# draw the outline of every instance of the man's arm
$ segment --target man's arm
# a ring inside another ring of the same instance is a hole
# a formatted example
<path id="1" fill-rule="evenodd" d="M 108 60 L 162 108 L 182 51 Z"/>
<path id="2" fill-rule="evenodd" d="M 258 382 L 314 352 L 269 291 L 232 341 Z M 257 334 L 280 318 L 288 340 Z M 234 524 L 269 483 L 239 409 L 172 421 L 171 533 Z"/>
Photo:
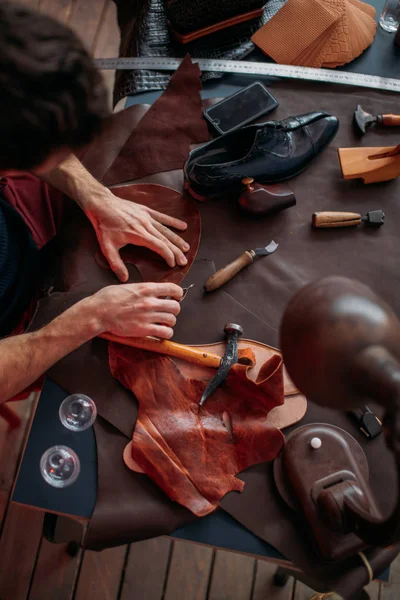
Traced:
<path id="1" fill-rule="evenodd" d="M 183 232 L 188 226 L 182 221 L 138 204 L 118 198 L 107 188 L 102 185 L 93 177 L 89 173 L 74 155 L 70 155 L 58 168 L 40 177 L 63 192 L 78 203 L 90 220 L 95 230 L 102 251 L 116 275 L 123 282 L 128 281 L 128 271 L 119 254 L 119 250 L 128 243 L 147 247 L 161 255 L 170 267 L 177 265 L 183 266 L 188 263 L 184 253 L 189 250 L 189 245 L 178 235 L 169 228 L 172 227 Z"/>
<path id="2" fill-rule="evenodd" d="M 67 310 L 46 326 L 36 332 L 9 337 L 0 341 L 0 403 L 9 399 L 32 383 L 58 361 L 87 341 L 107 330 L 117 335 L 142 337 L 148 335 L 164 338 L 172 338 L 173 330 L 180 307 L 178 300 L 182 297 L 182 289 L 174 284 L 164 284 L 145 283 L 110 286 L 79 302 Z M 166 295 L 173 299 L 165 300 Z"/>

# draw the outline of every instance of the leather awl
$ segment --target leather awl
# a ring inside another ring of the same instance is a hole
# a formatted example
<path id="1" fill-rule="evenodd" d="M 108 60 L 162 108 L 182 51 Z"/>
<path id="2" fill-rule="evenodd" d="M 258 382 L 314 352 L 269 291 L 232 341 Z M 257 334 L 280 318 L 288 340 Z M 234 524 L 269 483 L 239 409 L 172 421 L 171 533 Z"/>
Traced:
<path id="1" fill-rule="evenodd" d="M 363 223 L 368 226 L 375 227 L 379 227 L 384 223 L 385 213 L 381 210 L 377 210 L 373 211 L 370 211 L 364 216 L 358 213 L 334 211 L 314 212 L 312 216 L 312 224 L 314 228 L 331 228 L 357 226 Z"/>

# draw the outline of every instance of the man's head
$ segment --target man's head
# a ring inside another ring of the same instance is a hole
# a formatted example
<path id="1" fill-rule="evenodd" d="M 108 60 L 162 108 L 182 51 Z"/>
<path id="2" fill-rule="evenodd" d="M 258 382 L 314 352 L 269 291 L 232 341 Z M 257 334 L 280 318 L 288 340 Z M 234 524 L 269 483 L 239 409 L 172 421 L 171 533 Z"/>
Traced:
<path id="1" fill-rule="evenodd" d="M 87 52 L 75 34 L 68 28 L 47 16 L 8 2 L 4 3 L 0 1 L 0 172 L 11 172 L 21 170 L 32 170 L 39 173 L 53 168 L 71 151 L 77 150 L 90 142 L 99 130 L 103 119 L 107 113 L 107 100 L 105 87 Z"/>

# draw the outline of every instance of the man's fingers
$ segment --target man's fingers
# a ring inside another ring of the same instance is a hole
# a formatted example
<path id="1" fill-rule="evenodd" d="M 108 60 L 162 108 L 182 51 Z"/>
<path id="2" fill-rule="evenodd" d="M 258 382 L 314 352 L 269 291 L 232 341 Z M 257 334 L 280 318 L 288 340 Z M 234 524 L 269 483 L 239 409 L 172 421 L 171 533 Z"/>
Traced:
<path id="1" fill-rule="evenodd" d="M 181 307 L 178 301 L 170 299 L 158 299 L 159 301 L 156 308 L 154 309 L 158 312 L 166 312 L 171 313 L 176 316 L 178 315 L 181 309 Z"/>
<path id="2" fill-rule="evenodd" d="M 183 294 L 183 289 L 179 286 L 173 283 L 154 283 L 132 284 L 128 284 L 128 287 L 132 286 L 136 289 L 139 284 L 142 288 L 141 293 L 147 296 L 154 296 L 163 299 L 167 297 L 171 297 L 178 301 L 182 300 Z M 167 300 L 161 300 L 164 302 L 170 302 Z"/>
<path id="3" fill-rule="evenodd" d="M 162 235 L 166 238 L 181 250 L 185 252 L 189 251 L 190 245 L 178 235 L 170 229 L 164 225 L 160 223 L 154 222 L 154 226 L 160 233 Z"/>
<path id="4" fill-rule="evenodd" d="M 176 326 L 176 318 L 173 314 L 165 312 L 158 312 L 160 313 L 155 313 L 152 319 L 155 322 L 153 323 L 165 325 L 172 327 Z"/>
<path id="5" fill-rule="evenodd" d="M 175 261 L 177 265 L 181 266 L 185 266 L 187 263 L 187 259 L 183 253 L 180 248 L 171 241 L 160 231 L 163 229 L 173 235 L 180 240 L 183 245 L 189 249 L 188 244 L 178 236 L 162 225 L 155 223 L 151 227 L 150 233 L 156 238 L 166 245 L 171 250 L 174 255 Z"/>
<path id="6" fill-rule="evenodd" d="M 147 332 L 146 335 L 154 336 L 157 337 L 165 339 L 170 339 L 173 335 L 173 330 L 172 328 L 165 325 L 151 325 L 147 328 Z"/>
<path id="7" fill-rule="evenodd" d="M 143 245 L 159 254 L 167 263 L 171 268 L 176 265 L 176 261 L 175 256 L 173 252 L 167 243 L 150 233 L 143 238 Z"/>
<path id="8" fill-rule="evenodd" d="M 158 222 L 173 228 L 183 231 L 187 230 L 187 223 L 179 219 L 170 216 L 152 209 L 149 209 L 149 214 Z"/>
<path id="9" fill-rule="evenodd" d="M 118 251 L 112 244 L 108 244 L 102 247 L 102 251 L 109 263 L 111 268 L 120 281 L 124 283 L 128 280 L 129 276 L 128 271 L 126 266 L 122 260 Z"/>

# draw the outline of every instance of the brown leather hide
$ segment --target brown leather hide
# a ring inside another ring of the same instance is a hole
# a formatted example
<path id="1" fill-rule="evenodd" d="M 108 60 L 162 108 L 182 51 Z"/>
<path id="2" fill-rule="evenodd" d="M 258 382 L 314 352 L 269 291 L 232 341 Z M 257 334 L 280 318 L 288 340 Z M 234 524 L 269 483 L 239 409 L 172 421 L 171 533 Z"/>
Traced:
<path id="1" fill-rule="evenodd" d="M 285 440 L 279 430 L 266 422 L 269 410 L 284 403 L 282 359 L 279 353 L 273 354 L 261 367 L 256 381 L 252 381 L 247 374 L 255 364 L 255 357 L 250 348 L 242 351 L 249 360 L 249 367 L 239 363 L 232 367 L 226 380 L 212 395 L 203 407 L 199 407 L 199 401 L 207 383 L 194 377 L 184 376 L 170 358 L 117 344 L 109 343 L 109 361 L 112 374 L 126 387 L 132 390 L 139 402 L 139 412 L 134 431 L 131 452 L 132 457 L 136 464 L 158 484 L 170 498 L 185 506 L 198 516 L 203 516 L 216 509 L 221 498 L 230 490 L 243 491 L 243 482 L 233 476 L 252 464 L 269 461 L 277 456 Z"/>
<path id="2" fill-rule="evenodd" d="M 207 125 L 202 113 L 202 102 L 200 94 L 202 87 L 200 80 L 201 73 L 198 65 L 193 63 L 188 54 L 171 78 L 166 90 L 154 103 L 127 140 L 116 159 L 105 174 L 103 181 L 106 185 L 113 185 L 155 173 L 182 168 L 188 153 L 191 144 L 208 141 L 209 137 Z"/>
<path id="3" fill-rule="evenodd" d="M 363 145 L 396 145 L 398 133 L 388 128 L 374 129 L 360 142 L 355 136 L 352 125 L 353 108 L 359 103 L 370 113 L 397 113 L 399 95 L 354 87 L 281 80 L 271 86 L 280 103 L 275 114 L 277 119 L 314 110 L 329 110 L 339 117 L 341 125 L 336 139 L 305 173 L 289 181 L 297 199 L 296 207 L 272 217 L 254 218 L 244 215 L 230 198 L 199 204 L 202 220 L 202 237 L 198 254 L 183 284 L 197 283 L 182 304 L 174 339 L 182 343 L 207 343 L 223 340 L 223 328 L 228 319 L 243 325 L 245 336 L 273 346 L 277 346 L 280 319 L 288 301 L 299 288 L 313 280 L 333 273 L 356 278 L 372 287 L 400 315 L 400 289 L 398 271 L 400 260 L 399 228 L 400 220 L 400 180 L 366 186 L 359 182 L 342 180 L 336 147 Z M 95 398 L 101 416 L 95 425 L 98 450 L 98 499 L 86 542 L 92 548 L 121 544 L 148 536 L 166 533 L 194 517 L 191 512 L 173 503 L 145 476 L 130 472 L 119 459 L 132 434 L 132 425 L 137 411 L 134 397 L 107 372 L 107 342 L 94 339 L 50 369 L 50 376 L 70 392 L 81 391 Z M 277 494 L 272 475 L 272 464 L 266 463 L 248 468 L 239 476 L 246 484 L 242 493 L 229 492 L 220 505 L 238 521 L 279 550 L 314 579 L 322 589 L 328 587 L 343 591 L 349 583 L 367 584 L 367 572 L 358 557 L 332 565 L 320 559 L 303 517 L 287 508 Z M 383 513 L 387 514 L 394 505 L 397 475 L 392 456 L 382 436 L 372 441 L 367 440 L 346 414 L 309 404 L 301 424 L 326 421 L 349 431 L 361 445 L 368 459 L 371 487 Z M 56 275 L 56 291 L 72 291 L 44 299 L 35 323 L 45 322 L 79 297 L 115 278 L 96 264 L 81 270 L 82 279 L 74 286 L 69 259 L 71 249 L 67 248 Z M 348 210 L 363 213 L 381 207 L 387 215 L 385 226 L 377 230 L 312 230 L 310 224 L 311 213 L 323 210 Z M 205 296 L 201 287 L 209 276 L 247 249 L 266 244 L 272 238 L 280 244 L 278 252 L 244 270 L 223 288 Z M 126 133 L 126 116 L 121 112 L 113 121 L 114 134 L 87 154 L 98 168 L 97 177 L 104 166 L 108 153 L 117 154 L 121 128 Z M 151 181 L 181 190 L 183 179 L 180 171 L 151 176 Z M 386 566 L 398 549 L 376 551 L 380 566 Z M 144 111 L 138 106 L 129 115 L 131 122 L 135 111 Z"/>

